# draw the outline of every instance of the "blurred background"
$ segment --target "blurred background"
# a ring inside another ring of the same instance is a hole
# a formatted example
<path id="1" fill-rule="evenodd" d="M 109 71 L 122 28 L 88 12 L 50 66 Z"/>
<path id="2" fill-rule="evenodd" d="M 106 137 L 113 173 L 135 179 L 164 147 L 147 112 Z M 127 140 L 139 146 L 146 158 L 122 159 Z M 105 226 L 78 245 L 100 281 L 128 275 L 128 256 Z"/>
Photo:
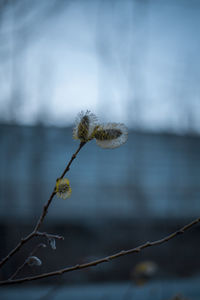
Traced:
<path id="1" fill-rule="evenodd" d="M 4 257 L 17 243 L 20 239 L 32 230 L 55 184 L 78 145 L 72 138 L 72 129 L 77 114 L 88 109 L 97 115 L 102 122 L 124 122 L 129 130 L 128 142 L 118 149 L 108 150 L 99 148 L 94 141 L 87 144 L 74 162 L 68 175 L 72 188 L 72 196 L 65 201 L 55 197 L 41 231 L 63 235 L 65 240 L 56 242 L 56 251 L 49 246 L 38 251 L 37 255 L 43 262 L 42 267 L 25 267 L 19 275 L 24 276 L 50 271 L 75 264 L 87 262 L 126 249 L 133 248 L 149 240 L 159 239 L 181 227 L 199 216 L 200 206 L 200 116 L 200 56 L 200 2 L 196 0 L 59 0 L 0 0 L 0 233 L 1 239 L 0 258 Z M 156 299 L 160 300 L 183 299 L 199 299 L 200 262 L 199 258 L 200 244 L 199 239 L 200 227 L 196 226 L 189 232 L 164 245 L 150 249 L 92 268 L 34 282 L 30 285 L 20 286 L 20 294 L 17 286 L 0 291 L 2 299 L 42 299 L 121 299 Z M 29 242 L 26 247 L 3 267 L 0 274 L 1 279 L 9 277 L 24 260 L 38 242 L 34 240 Z M 47 243 L 45 238 L 38 241 Z"/>

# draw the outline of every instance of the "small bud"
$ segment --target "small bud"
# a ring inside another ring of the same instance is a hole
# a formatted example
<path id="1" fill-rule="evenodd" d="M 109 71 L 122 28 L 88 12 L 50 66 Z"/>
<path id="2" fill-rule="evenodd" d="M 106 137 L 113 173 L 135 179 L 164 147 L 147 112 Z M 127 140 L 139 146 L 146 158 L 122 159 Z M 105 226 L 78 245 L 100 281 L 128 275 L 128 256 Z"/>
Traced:
<path id="1" fill-rule="evenodd" d="M 61 178 L 63 179 L 58 179 L 57 178 L 55 191 L 59 197 L 65 200 L 66 198 L 70 197 L 70 196 L 72 192 L 72 190 L 70 186 L 69 180 L 66 178 Z"/>
<path id="2" fill-rule="evenodd" d="M 38 257 L 34 256 L 30 256 L 29 258 L 28 256 L 27 263 L 30 267 L 35 266 L 41 266 L 42 264 L 42 262 Z"/>
<path id="3" fill-rule="evenodd" d="M 53 238 L 49 238 L 48 240 L 50 245 L 53 250 L 56 250 L 56 240 Z"/>

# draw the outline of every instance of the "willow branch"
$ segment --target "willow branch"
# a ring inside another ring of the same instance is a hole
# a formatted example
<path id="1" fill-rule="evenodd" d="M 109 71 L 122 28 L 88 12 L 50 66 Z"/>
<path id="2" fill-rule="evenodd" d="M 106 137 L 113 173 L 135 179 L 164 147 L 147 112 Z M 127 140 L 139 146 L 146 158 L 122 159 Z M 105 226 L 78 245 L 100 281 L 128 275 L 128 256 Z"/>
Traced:
<path id="1" fill-rule="evenodd" d="M 64 240 L 64 237 L 60 235 L 45 233 L 47 232 L 38 232 L 37 230 L 36 235 L 37 236 L 42 236 L 48 239 L 51 239 Z"/>
<path id="2" fill-rule="evenodd" d="M 37 245 L 29 255 L 27 259 L 25 259 L 24 263 L 20 266 L 18 268 L 8 280 L 13 280 L 19 273 L 28 263 L 28 258 L 32 256 L 37 252 L 39 248 L 44 247 L 42 248 L 46 247 L 46 245 L 42 243 L 41 243 Z"/>
<path id="3" fill-rule="evenodd" d="M 11 250 L 9 254 L 1 260 L 0 264 L 0 268 L 17 252 L 19 251 L 21 247 L 31 239 L 36 236 L 38 235 L 38 231 L 42 224 L 44 219 L 48 212 L 48 209 L 56 193 L 54 187 L 54 189 L 49 198 L 46 204 L 44 205 L 43 210 L 39 219 L 33 231 L 28 235 L 24 238 L 21 239 L 21 240 L 13 250 Z M 85 142 L 81 142 L 77 150 L 72 156 L 70 160 L 62 174 L 59 179 L 63 178 L 65 175 L 70 169 L 70 167 L 73 161 L 74 160 L 81 149 L 86 143 Z"/>
<path id="4" fill-rule="evenodd" d="M 44 278 L 60 275 L 77 270 L 79 270 L 95 266 L 101 264 L 105 262 L 109 262 L 114 259 L 130 254 L 134 253 L 138 253 L 144 249 L 146 248 L 155 246 L 160 245 L 182 234 L 187 231 L 195 225 L 199 223 L 200 223 L 200 218 L 198 218 L 178 230 L 167 236 L 159 240 L 154 241 L 150 242 L 148 241 L 145 243 L 135 248 L 130 249 L 121 251 L 106 257 L 83 264 L 78 264 L 71 267 L 67 267 L 59 270 L 47 273 L 45 273 L 35 276 L 27 277 L 19 279 L 8 281 L 10 280 L 2 281 L 1 280 L 0 285 L 4 285 L 17 284 L 30 281 L 37 280 Z"/>
<path id="5" fill-rule="evenodd" d="M 41 226 L 44 219 L 48 211 L 48 209 L 56 193 L 54 187 L 54 189 L 49 199 L 46 204 L 43 208 L 43 211 L 35 227 L 34 232 L 37 232 L 40 227 Z M 81 142 L 77 150 L 72 156 L 70 160 L 62 174 L 59 179 L 62 179 L 65 175 L 70 169 L 70 167 L 73 161 L 74 160 L 81 149 L 85 144 L 85 142 Z"/>

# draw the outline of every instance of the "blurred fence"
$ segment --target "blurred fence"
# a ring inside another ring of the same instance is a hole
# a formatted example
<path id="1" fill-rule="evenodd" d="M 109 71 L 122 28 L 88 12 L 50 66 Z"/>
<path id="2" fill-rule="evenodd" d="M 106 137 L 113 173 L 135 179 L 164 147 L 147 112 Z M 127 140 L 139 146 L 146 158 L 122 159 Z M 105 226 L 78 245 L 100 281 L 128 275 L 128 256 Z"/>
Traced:
<path id="1" fill-rule="evenodd" d="M 71 198 L 66 201 L 59 199 L 54 200 L 49 212 L 49 218 L 56 220 L 77 219 L 109 218 L 113 217 L 134 219 L 143 216 L 147 218 L 181 218 L 198 216 L 200 205 L 200 162 L 199 158 L 200 148 L 200 141 L 199 137 L 167 135 L 168 134 L 159 135 L 129 132 L 129 141 L 119 149 L 107 150 L 97 147 L 94 141 L 87 144 L 74 162 L 68 175 L 73 190 Z M 0 132 L 0 217 L 3 222 L 10 222 L 10 218 L 22 221 L 28 222 L 37 217 L 43 205 L 52 191 L 55 181 L 59 176 L 72 155 L 78 146 L 78 142 L 73 141 L 71 128 L 62 129 L 38 127 L 25 127 L 0 125 Z"/>

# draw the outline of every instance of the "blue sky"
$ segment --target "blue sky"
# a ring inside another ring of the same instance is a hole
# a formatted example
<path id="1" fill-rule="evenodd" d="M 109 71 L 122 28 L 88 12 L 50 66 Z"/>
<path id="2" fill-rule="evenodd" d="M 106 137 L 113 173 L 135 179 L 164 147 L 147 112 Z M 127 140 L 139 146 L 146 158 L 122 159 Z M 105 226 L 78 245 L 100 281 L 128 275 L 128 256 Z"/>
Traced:
<path id="1" fill-rule="evenodd" d="M 114 121 L 123 122 L 131 127 L 157 131 L 164 130 L 183 132 L 191 129 L 200 133 L 200 120 L 199 116 L 200 106 L 200 90 L 199 86 L 200 70 L 200 36 L 199 32 L 200 24 L 200 3 L 194 0 L 146 1 L 72 1 L 50 13 L 46 13 L 54 1 L 36 1 L 34 6 L 28 11 L 27 1 L 21 0 L 21 14 L 14 5 L 5 9 L 2 18 L 0 37 L 3 42 L 0 51 L 0 119 L 4 122 L 9 122 L 13 120 L 21 124 L 34 124 L 40 121 L 48 125 L 66 126 L 72 123 L 77 113 L 81 110 L 89 109 L 105 121 Z"/>

